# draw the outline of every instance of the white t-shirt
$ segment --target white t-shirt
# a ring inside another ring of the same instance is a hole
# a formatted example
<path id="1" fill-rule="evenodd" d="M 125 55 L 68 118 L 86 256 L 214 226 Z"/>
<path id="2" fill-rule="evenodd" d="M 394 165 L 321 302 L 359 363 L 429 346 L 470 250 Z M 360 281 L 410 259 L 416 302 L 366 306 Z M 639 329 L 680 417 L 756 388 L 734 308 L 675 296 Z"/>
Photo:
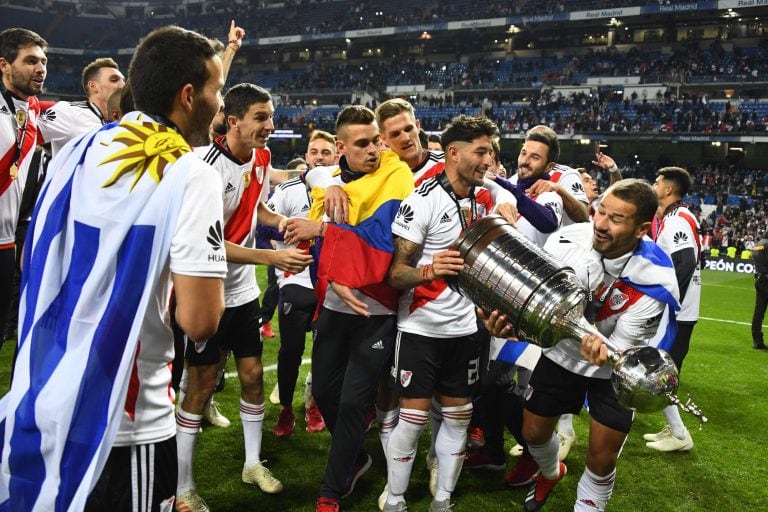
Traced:
<path id="1" fill-rule="evenodd" d="M 222 278 L 226 276 L 226 260 L 223 246 L 216 246 L 208 239 L 210 231 L 221 221 L 221 185 L 216 173 L 196 156 L 188 154 L 174 164 L 186 167 L 183 171 L 186 175 L 186 187 L 168 261 L 162 273 L 153 298 L 150 302 L 141 328 L 135 363 L 119 431 L 114 446 L 125 446 L 160 442 L 175 435 L 176 429 L 173 411 L 175 397 L 171 385 L 171 375 L 174 352 L 173 336 L 170 325 L 169 305 L 172 287 L 171 273 L 188 276 Z"/>
<path id="2" fill-rule="evenodd" d="M 699 242 L 699 226 L 694 214 L 686 207 L 681 205 L 666 213 L 657 233 L 656 242 L 670 257 L 676 252 L 687 249 L 693 249 L 697 258 L 697 263 L 681 304 L 681 309 L 677 314 L 677 320 L 692 322 L 698 321 L 701 296 L 701 272 L 699 264 L 700 251 Z"/>
<path id="3" fill-rule="evenodd" d="M 629 252 L 615 259 L 601 259 L 604 270 L 602 282 L 595 293 L 595 297 L 601 297 L 604 293 L 606 298 L 602 307 L 597 313 L 597 330 L 608 338 L 611 346 L 619 351 L 635 346 L 648 344 L 659 328 L 666 305 L 632 288 L 622 281 L 618 280 L 619 276 L 627 277 L 632 281 L 632 276 L 626 274 L 627 263 L 633 252 Z M 587 377 L 610 378 L 611 368 L 608 364 L 599 367 L 592 364 L 582 357 L 579 351 L 581 340 L 564 339 L 553 347 L 544 350 L 545 356 L 571 372 Z"/>
<path id="4" fill-rule="evenodd" d="M 252 223 L 245 238 L 241 241 L 229 240 L 245 247 L 253 247 L 255 242 L 256 210 L 258 203 L 267 201 L 269 190 L 268 183 L 269 151 L 265 150 L 253 151 L 249 162 L 243 162 L 233 156 L 221 142 L 221 138 L 208 146 L 197 148 L 194 151 L 218 172 L 223 190 L 223 212 L 225 235 L 228 226 L 241 203 L 244 194 L 249 187 L 258 187 L 258 198 L 254 206 Z M 225 307 L 230 308 L 246 304 L 258 298 L 260 294 L 253 265 L 230 263 L 225 281 Z"/>
<path id="5" fill-rule="evenodd" d="M 54 157 L 62 147 L 75 138 L 87 132 L 104 124 L 103 116 L 99 108 L 89 101 L 79 101 L 75 102 L 59 101 L 40 115 L 39 124 L 39 130 L 44 140 L 51 143 L 51 152 Z"/>
<path id="6" fill-rule="evenodd" d="M 422 247 L 416 267 L 432 263 L 434 254 L 446 250 L 456 241 L 462 230 L 461 217 L 477 219 L 490 213 L 485 204 L 474 201 L 474 213 L 471 198 L 459 198 L 458 211 L 456 202 L 442 187 L 437 179 L 431 179 L 422 183 L 403 201 L 392 225 L 393 234 Z M 477 328 L 474 304 L 470 300 L 449 288 L 444 280 L 437 280 L 408 290 L 401 295 L 398 314 L 398 330 L 436 338 L 453 338 L 475 333 Z"/>
<path id="7" fill-rule="evenodd" d="M 307 218 L 312 202 L 309 191 L 304 183 L 298 177 L 286 181 L 276 186 L 273 194 L 267 202 L 267 206 L 272 210 L 287 217 Z M 275 273 L 280 288 L 289 284 L 293 284 L 313 289 L 308 267 L 298 274 L 289 273 L 276 268 Z M 290 247 L 281 241 L 275 241 L 277 248 L 282 249 Z"/>

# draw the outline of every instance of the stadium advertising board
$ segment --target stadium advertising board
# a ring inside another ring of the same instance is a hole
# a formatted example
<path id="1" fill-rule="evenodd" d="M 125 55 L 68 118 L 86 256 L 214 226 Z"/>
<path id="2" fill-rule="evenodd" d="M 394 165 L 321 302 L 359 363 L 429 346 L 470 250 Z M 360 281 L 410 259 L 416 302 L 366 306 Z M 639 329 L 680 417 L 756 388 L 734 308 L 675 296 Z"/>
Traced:
<path id="1" fill-rule="evenodd" d="M 707 269 L 719 271 L 745 273 L 754 273 L 754 264 L 748 260 L 732 259 L 725 257 L 711 258 L 713 257 L 705 257 L 705 268 Z"/>

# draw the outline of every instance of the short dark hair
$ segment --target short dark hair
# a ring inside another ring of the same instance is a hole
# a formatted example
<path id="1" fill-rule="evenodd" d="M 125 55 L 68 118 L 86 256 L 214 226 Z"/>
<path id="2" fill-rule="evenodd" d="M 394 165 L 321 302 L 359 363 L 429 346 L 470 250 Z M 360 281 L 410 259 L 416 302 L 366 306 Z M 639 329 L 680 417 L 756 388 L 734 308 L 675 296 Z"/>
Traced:
<path id="1" fill-rule="evenodd" d="M 627 178 L 619 181 L 610 186 L 603 195 L 607 195 L 611 194 L 622 200 L 632 204 L 637 208 L 636 217 L 639 223 L 651 222 L 656 214 L 658 207 L 658 201 L 657 196 L 653 189 L 647 181 L 641 179 L 631 178 Z"/>
<path id="2" fill-rule="evenodd" d="M 375 115 L 373 111 L 366 107 L 359 105 L 353 105 L 346 107 L 340 111 L 337 117 L 335 125 L 335 130 L 338 137 L 341 132 L 341 128 L 351 125 L 369 125 L 375 122 Z"/>
<path id="3" fill-rule="evenodd" d="M 95 79 L 102 68 L 110 68 L 119 70 L 119 64 L 111 58 L 98 58 L 85 66 L 82 72 L 82 86 L 85 93 L 88 94 L 88 82 Z"/>
<path id="4" fill-rule="evenodd" d="M 435 134 L 430 134 L 428 137 L 428 142 L 434 142 L 441 143 L 441 138 L 439 135 Z"/>
<path id="5" fill-rule="evenodd" d="M 24 47 L 32 45 L 40 46 L 44 51 L 47 49 L 48 43 L 37 33 L 27 29 L 21 28 L 10 28 L 0 32 L 0 58 L 4 59 L 9 63 L 13 63 L 18 55 L 19 50 Z"/>
<path id="6" fill-rule="evenodd" d="M 549 133 L 545 131 L 536 131 L 530 130 L 526 136 L 525 141 L 533 141 L 542 143 L 548 147 L 547 162 L 548 164 L 553 162 L 557 164 L 560 154 L 559 142 L 555 133 L 554 137 Z"/>
<path id="7" fill-rule="evenodd" d="M 464 115 L 460 115 L 453 118 L 447 128 L 442 132 L 441 141 L 444 149 L 447 150 L 448 146 L 455 142 L 471 142 L 481 136 L 487 136 L 493 139 L 499 135 L 499 131 L 497 125 L 488 118 Z"/>
<path id="8" fill-rule="evenodd" d="M 225 118 L 232 116 L 242 119 L 246 114 L 252 105 L 258 103 L 266 103 L 272 100 L 271 94 L 265 89 L 257 85 L 250 83 L 240 83 L 230 88 L 224 96 L 224 112 Z"/>
<path id="9" fill-rule="evenodd" d="M 172 111 L 175 97 L 179 90 L 187 84 L 191 84 L 197 90 L 202 89 L 209 78 L 207 62 L 216 55 L 209 39 L 197 33 L 175 26 L 166 26 L 154 30 L 141 41 L 132 59 L 129 70 L 131 92 L 136 109 L 151 113 L 167 115 Z"/>
<path id="10" fill-rule="evenodd" d="M 289 161 L 286 165 L 286 170 L 293 170 L 297 169 L 299 165 L 307 165 L 307 162 L 302 158 L 300 156 Z"/>
<path id="11" fill-rule="evenodd" d="M 681 198 L 687 194 L 691 186 L 691 177 L 688 171 L 679 167 L 665 167 L 657 170 L 657 175 L 662 176 L 664 180 L 671 183 L 676 192 Z"/>

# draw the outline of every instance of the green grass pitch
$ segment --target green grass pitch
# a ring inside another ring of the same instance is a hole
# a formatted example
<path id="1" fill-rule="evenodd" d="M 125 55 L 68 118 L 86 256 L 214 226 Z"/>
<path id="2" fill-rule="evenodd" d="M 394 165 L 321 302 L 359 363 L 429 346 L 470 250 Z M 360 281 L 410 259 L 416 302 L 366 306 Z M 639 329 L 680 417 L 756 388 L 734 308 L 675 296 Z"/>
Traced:
<path id="1" fill-rule="evenodd" d="M 660 430 L 664 423 L 661 413 L 638 415 L 619 462 L 616 486 L 608 508 L 615 512 L 768 510 L 768 473 L 766 469 L 768 429 L 768 352 L 752 350 L 749 324 L 755 299 L 752 275 L 709 271 L 703 273 L 703 295 L 700 320 L 696 326 L 681 380 L 680 397 L 691 394 L 710 420 L 701 430 L 694 417 L 683 415 L 696 445 L 690 453 L 658 453 L 646 448 L 641 434 Z M 238 409 L 239 384 L 236 378 L 228 378 L 224 392 L 216 396 L 224 414 L 232 420 L 232 426 L 224 430 L 206 425 L 199 440 L 195 469 L 198 490 L 214 512 L 236 511 L 293 512 L 314 510 L 314 502 L 323 474 L 329 440 L 328 432 L 310 434 L 304 430 L 303 407 L 303 381 L 309 366 L 303 364 L 294 402 L 297 418 L 295 433 L 290 439 L 277 439 L 272 433 L 279 407 L 267 403 L 262 456 L 285 488 L 281 495 L 265 495 L 257 488 L 240 482 L 244 454 Z M 457 512 L 522 510 L 526 489 L 505 489 L 502 471 L 463 471 L 453 498 Z M 359 480 L 355 492 L 343 501 L 345 511 L 373 511 L 386 480 L 385 467 L 375 425 L 367 436 L 366 447 L 375 460 L 371 470 Z M 543 510 L 550 511 L 571 511 L 578 481 L 584 466 L 587 440 L 587 415 L 584 411 L 574 422 L 578 439 L 567 460 L 568 475 L 557 487 Z M 407 495 L 409 511 L 427 511 L 430 502 L 424 458 L 429 436 L 424 433 Z M 279 341 L 279 337 L 264 341 L 265 395 L 269 395 L 276 382 L 274 367 Z M 12 344 L 6 343 L 1 352 L 0 382 L 7 388 Z M 304 358 L 310 358 L 312 343 L 308 340 Z M 257 273 L 263 290 L 265 281 L 262 269 Z M 515 460 L 508 455 L 508 468 Z M 509 436 L 507 448 L 515 444 Z"/>

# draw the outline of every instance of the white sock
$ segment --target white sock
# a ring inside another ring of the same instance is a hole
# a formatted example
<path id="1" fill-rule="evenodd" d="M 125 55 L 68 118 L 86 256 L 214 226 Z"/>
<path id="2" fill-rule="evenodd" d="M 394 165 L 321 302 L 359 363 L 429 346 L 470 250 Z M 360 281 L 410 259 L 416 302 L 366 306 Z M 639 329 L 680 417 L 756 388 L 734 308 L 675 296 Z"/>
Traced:
<path id="1" fill-rule="evenodd" d="M 404 500 L 404 495 L 407 489 L 417 449 L 419 438 L 426 426 L 428 413 L 425 411 L 401 408 L 399 414 L 399 422 L 392 432 L 387 443 L 387 453 L 388 493 L 387 502 L 394 505 Z"/>
<path id="2" fill-rule="evenodd" d="M 176 436 L 178 468 L 177 485 L 177 495 L 181 494 L 191 489 L 195 489 L 195 484 L 193 474 L 193 468 L 194 454 L 199 434 L 200 425 L 202 421 L 202 415 L 191 414 L 179 407 L 176 418 L 177 433 Z"/>
<path id="3" fill-rule="evenodd" d="M 399 406 L 390 411 L 384 411 L 376 407 L 377 418 L 377 422 L 379 425 L 379 435 L 384 455 L 386 455 L 387 451 L 387 443 L 392 432 L 398 423 L 399 413 Z"/>
<path id="4" fill-rule="evenodd" d="M 431 444 L 428 452 L 427 459 L 429 461 L 437 459 L 436 448 L 436 440 L 443 421 L 442 410 L 441 404 L 433 397 L 430 409 L 431 429 Z"/>
<path id="5" fill-rule="evenodd" d="M 183 370 L 182 375 L 180 379 L 179 386 L 179 391 L 177 395 L 177 405 L 179 410 L 186 394 L 187 389 L 188 385 L 188 372 L 186 366 Z"/>
<path id="6" fill-rule="evenodd" d="M 532 456 L 539 466 L 541 470 L 541 474 L 546 478 L 552 480 L 558 477 L 559 471 L 559 438 L 553 433 L 549 440 L 542 445 L 536 445 L 528 443 L 529 450 Z"/>
<path id="7" fill-rule="evenodd" d="M 663 413 L 669 426 L 670 426 L 672 433 L 676 438 L 681 439 L 686 438 L 687 429 L 684 424 L 677 406 L 671 405 L 663 409 Z"/>
<path id="8" fill-rule="evenodd" d="M 309 372 L 305 380 L 304 399 L 305 403 L 305 407 L 311 403 L 312 391 L 312 374 L 313 373 Z"/>
<path id="9" fill-rule="evenodd" d="M 472 402 L 462 406 L 446 407 L 442 408 L 443 421 L 436 442 L 436 451 L 438 459 L 438 476 L 436 493 L 434 497 L 435 501 L 444 501 L 449 499 L 454 490 L 464 462 L 467 437 L 467 431 L 471 418 L 473 409 Z"/>
<path id="10" fill-rule="evenodd" d="M 260 452 L 262 440 L 262 433 L 263 421 L 265 414 L 265 407 L 264 403 L 258 405 L 247 403 L 241 397 L 240 402 L 240 417 L 242 421 L 245 445 L 245 466 L 251 466 L 260 462 Z"/>
<path id="11" fill-rule="evenodd" d="M 604 477 L 600 477 L 585 467 L 584 471 L 578 483 L 577 490 L 577 496 L 574 508 L 574 512 L 587 512 L 604 511 L 608 501 L 611 496 L 615 482 L 616 472 L 615 468 L 610 474 Z"/>
<path id="12" fill-rule="evenodd" d="M 574 437 L 575 433 L 573 425 L 573 414 L 564 414 L 560 416 L 557 427 L 557 432 L 569 437 Z"/>

